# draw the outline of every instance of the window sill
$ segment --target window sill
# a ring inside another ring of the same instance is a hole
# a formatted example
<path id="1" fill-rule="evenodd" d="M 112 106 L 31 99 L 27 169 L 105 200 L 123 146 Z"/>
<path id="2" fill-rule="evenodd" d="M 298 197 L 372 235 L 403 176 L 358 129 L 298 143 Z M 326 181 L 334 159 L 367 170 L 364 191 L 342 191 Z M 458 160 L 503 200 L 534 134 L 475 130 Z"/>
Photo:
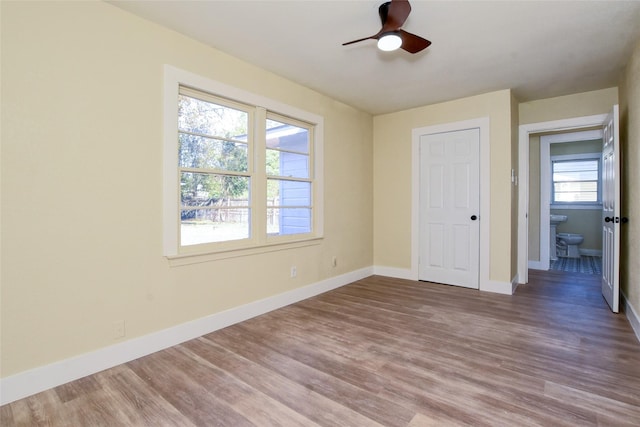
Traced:
<path id="1" fill-rule="evenodd" d="M 174 267 L 216 261 L 225 259 L 241 257 L 271 252 L 286 250 L 319 245 L 323 239 L 322 237 L 316 237 L 299 241 L 275 243 L 268 244 L 246 248 L 221 251 L 215 251 L 194 253 L 190 253 L 165 256 L 169 262 L 170 267 Z"/>

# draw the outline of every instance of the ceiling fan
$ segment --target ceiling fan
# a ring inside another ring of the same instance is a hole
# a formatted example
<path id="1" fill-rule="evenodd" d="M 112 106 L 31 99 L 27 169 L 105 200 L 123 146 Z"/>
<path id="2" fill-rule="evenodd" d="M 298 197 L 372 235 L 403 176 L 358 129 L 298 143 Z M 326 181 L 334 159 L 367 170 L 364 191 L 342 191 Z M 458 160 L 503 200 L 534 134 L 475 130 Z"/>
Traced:
<path id="1" fill-rule="evenodd" d="M 406 51 L 414 54 L 421 51 L 431 45 L 430 41 L 401 29 L 408 16 L 411 11 L 411 7 L 408 0 L 392 0 L 379 5 L 379 13 L 382 24 L 382 28 L 377 34 L 360 39 L 351 41 L 343 44 L 343 46 L 348 45 L 370 39 L 378 40 L 378 48 L 382 50 L 389 51 L 401 48 Z"/>

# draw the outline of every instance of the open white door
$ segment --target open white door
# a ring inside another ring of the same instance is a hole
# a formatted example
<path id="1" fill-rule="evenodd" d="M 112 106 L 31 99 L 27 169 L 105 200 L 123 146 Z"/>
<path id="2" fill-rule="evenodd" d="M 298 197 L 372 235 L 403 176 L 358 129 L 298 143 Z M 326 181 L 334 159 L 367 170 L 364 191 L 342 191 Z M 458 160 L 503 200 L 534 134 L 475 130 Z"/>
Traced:
<path id="1" fill-rule="evenodd" d="M 619 265 L 620 231 L 620 186 L 619 125 L 619 114 L 618 105 L 614 105 L 613 110 L 608 117 L 603 129 L 602 181 L 603 217 L 603 246 L 602 269 L 602 293 L 614 314 L 619 311 Z"/>
<path id="2" fill-rule="evenodd" d="M 455 285 L 478 289 L 479 285 L 480 217 L 480 178 L 479 174 L 480 138 L 480 129 L 473 129 L 422 135 L 420 139 L 419 242 L 419 280 Z"/>

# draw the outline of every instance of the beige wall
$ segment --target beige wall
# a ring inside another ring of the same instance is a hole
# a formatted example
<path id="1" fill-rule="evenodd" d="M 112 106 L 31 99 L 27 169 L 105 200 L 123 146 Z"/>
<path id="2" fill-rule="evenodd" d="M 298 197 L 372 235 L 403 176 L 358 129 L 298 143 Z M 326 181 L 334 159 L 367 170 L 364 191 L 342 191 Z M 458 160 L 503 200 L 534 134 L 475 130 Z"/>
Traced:
<path id="1" fill-rule="evenodd" d="M 512 198 L 510 174 L 512 162 L 512 127 L 511 114 L 512 98 L 510 89 L 491 93 L 374 117 L 374 265 L 404 269 L 411 268 L 411 187 L 412 165 L 411 156 L 412 132 L 414 128 L 486 117 L 490 117 L 491 158 L 491 183 L 490 194 L 481 197 L 490 197 L 490 280 L 510 283 L 515 274 L 515 267 L 511 261 L 512 241 L 512 210 L 517 208 L 517 203 Z"/>
<path id="2" fill-rule="evenodd" d="M 2 280 L 1 285 L 2 377 L 118 343 L 113 337 L 113 322 L 125 319 L 127 340 L 374 264 L 373 263 L 372 117 L 343 104 L 101 2 L 2 2 Z M 318 245 L 171 268 L 162 254 L 162 83 L 164 63 L 325 116 L 325 237 Z M 296 264 L 298 277 L 289 278 L 289 267 Z M 330 267 L 333 255 L 339 260 L 336 268 Z"/>
<path id="3" fill-rule="evenodd" d="M 578 154 L 582 154 L 601 153 L 603 146 L 601 138 L 596 140 L 555 143 L 550 144 L 550 156 L 554 156 Z"/>
<path id="4" fill-rule="evenodd" d="M 620 93 L 622 164 L 622 215 L 630 219 L 629 223 L 621 227 L 621 288 L 637 315 L 640 315 L 640 254 L 640 41 L 639 39 L 620 82 Z"/>
<path id="5" fill-rule="evenodd" d="M 519 115 L 520 125 L 565 119 L 602 114 L 608 113 L 613 105 L 618 103 L 618 89 L 615 87 L 606 89 L 563 96 L 521 103 L 519 106 Z"/>

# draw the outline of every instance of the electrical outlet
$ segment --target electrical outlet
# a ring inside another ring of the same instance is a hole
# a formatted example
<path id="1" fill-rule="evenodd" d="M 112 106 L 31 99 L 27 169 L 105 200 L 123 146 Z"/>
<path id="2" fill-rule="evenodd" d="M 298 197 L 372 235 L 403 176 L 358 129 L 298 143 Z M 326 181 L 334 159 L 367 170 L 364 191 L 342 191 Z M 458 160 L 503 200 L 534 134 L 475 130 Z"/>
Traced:
<path id="1" fill-rule="evenodd" d="M 114 339 L 118 339 L 126 337 L 125 336 L 125 322 L 126 321 L 122 320 L 121 321 L 117 321 L 113 323 L 113 335 Z"/>
<path id="2" fill-rule="evenodd" d="M 332 261 L 332 267 L 337 267 L 337 257 L 335 256 L 333 256 Z"/>
<path id="3" fill-rule="evenodd" d="M 297 276 L 297 268 L 296 266 L 292 266 L 290 272 L 291 278 L 293 278 Z"/>

